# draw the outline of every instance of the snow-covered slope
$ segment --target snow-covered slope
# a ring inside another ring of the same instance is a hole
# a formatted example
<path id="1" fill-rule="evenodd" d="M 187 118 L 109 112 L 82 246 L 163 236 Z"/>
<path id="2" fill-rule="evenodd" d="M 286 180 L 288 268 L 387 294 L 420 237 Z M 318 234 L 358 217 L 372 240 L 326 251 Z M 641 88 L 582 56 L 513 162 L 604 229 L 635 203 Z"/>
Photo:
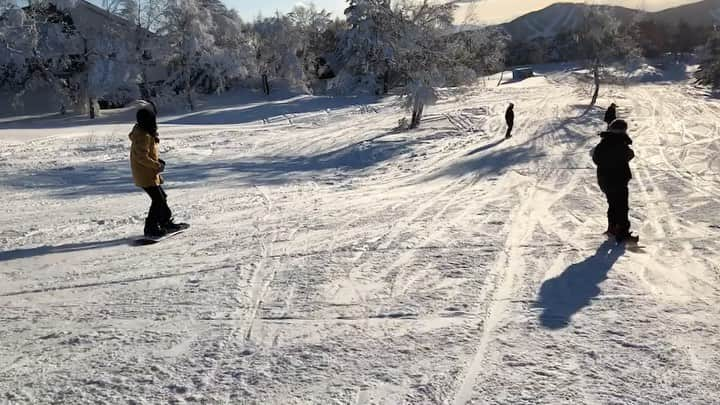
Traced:
<path id="1" fill-rule="evenodd" d="M 0 309 L 0 403 L 169 403 L 331 404 L 712 403 L 720 396 L 720 226 L 720 139 L 717 134 L 720 105 L 682 82 L 606 88 L 600 103 L 618 102 L 621 116 L 629 118 L 637 156 L 631 188 L 631 220 L 643 239 L 643 251 L 625 251 L 604 240 L 605 204 L 588 154 L 602 126 L 600 110 L 579 116 L 590 95 L 565 72 L 493 88 L 475 88 L 466 93 L 448 89 L 417 132 L 394 132 L 400 113 L 392 99 L 371 103 L 366 100 L 307 98 L 210 109 L 191 116 L 168 117 L 161 129 L 169 201 L 177 217 L 193 224 L 187 232 L 150 247 L 131 247 L 128 242 L 139 234 L 149 200 L 131 184 L 127 160 L 129 123 L 58 125 L 57 121 L 24 121 L 0 132 Z M 503 111 L 511 100 L 516 106 L 516 136 L 504 142 Z"/>

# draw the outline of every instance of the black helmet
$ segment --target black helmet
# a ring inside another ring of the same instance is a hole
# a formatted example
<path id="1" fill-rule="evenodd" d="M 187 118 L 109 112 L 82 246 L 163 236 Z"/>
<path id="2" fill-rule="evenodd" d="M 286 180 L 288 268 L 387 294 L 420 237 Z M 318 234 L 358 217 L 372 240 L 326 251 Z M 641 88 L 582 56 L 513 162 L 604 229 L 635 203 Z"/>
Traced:
<path id="1" fill-rule="evenodd" d="M 153 135 L 157 134 L 157 127 L 156 116 L 154 112 L 148 109 L 144 108 L 137 111 L 136 117 L 138 126 L 149 133 Z"/>
<path id="2" fill-rule="evenodd" d="M 622 119 L 616 119 L 610 124 L 609 129 L 608 127 L 609 132 L 616 133 L 626 133 L 628 129 L 628 125 L 626 121 Z"/>

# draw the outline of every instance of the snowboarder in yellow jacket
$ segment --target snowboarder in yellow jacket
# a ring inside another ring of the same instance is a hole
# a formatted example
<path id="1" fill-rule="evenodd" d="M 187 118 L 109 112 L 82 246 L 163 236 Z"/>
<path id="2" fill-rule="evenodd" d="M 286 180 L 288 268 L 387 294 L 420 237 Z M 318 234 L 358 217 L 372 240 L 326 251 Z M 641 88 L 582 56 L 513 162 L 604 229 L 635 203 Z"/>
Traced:
<path id="1" fill-rule="evenodd" d="M 163 181 L 161 174 L 165 168 L 165 162 L 159 158 L 159 139 L 155 112 L 144 108 L 138 111 L 136 116 L 137 122 L 130 133 L 129 137 L 132 142 L 130 156 L 131 167 L 135 185 L 143 189 L 150 197 L 152 201 L 148 215 L 145 222 L 144 235 L 149 238 L 159 238 L 187 227 L 187 224 L 177 224 L 173 222 L 172 213 L 167 204 L 167 195 L 162 187 Z"/>

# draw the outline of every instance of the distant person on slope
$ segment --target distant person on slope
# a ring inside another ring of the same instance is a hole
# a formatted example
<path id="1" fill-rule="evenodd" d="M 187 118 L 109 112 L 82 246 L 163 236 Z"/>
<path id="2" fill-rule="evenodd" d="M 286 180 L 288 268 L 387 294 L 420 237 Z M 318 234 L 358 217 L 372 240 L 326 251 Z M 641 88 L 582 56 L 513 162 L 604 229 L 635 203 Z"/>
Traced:
<path id="1" fill-rule="evenodd" d="M 602 140 L 593 151 L 592 158 L 597 167 L 597 175 L 599 186 L 606 196 L 609 207 L 607 212 L 608 220 L 608 226 L 607 235 L 615 238 L 618 243 L 627 241 L 632 242 L 637 242 L 639 238 L 630 234 L 629 207 L 629 197 L 628 184 L 632 176 L 629 163 L 635 156 L 633 151 L 629 146 L 631 142 L 627 133 L 628 125 L 624 120 L 614 120 L 606 132 L 601 133 Z"/>
<path id="2" fill-rule="evenodd" d="M 612 103 L 608 108 L 605 114 L 604 121 L 608 125 L 608 129 L 612 123 L 617 119 L 617 107 L 615 103 Z"/>
<path id="3" fill-rule="evenodd" d="M 164 236 L 168 233 L 176 232 L 187 227 L 187 224 L 174 224 L 172 214 L 166 200 L 167 196 L 162 188 L 163 180 L 160 174 L 165 170 L 165 162 L 159 158 L 159 137 L 157 131 L 156 114 L 148 108 L 142 108 L 136 114 L 137 121 L 129 136 L 132 142 L 130 155 L 131 167 L 135 184 L 146 192 L 152 200 L 151 206 L 145 222 L 144 235 L 149 238 L 159 238 Z"/>
<path id="4" fill-rule="evenodd" d="M 514 104 L 512 103 L 511 102 L 506 111 L 505 117 L 507 126 L 507 130 L 505 138 L 508 139 L 512 137 L 512 132 L 514 125 Z"/>

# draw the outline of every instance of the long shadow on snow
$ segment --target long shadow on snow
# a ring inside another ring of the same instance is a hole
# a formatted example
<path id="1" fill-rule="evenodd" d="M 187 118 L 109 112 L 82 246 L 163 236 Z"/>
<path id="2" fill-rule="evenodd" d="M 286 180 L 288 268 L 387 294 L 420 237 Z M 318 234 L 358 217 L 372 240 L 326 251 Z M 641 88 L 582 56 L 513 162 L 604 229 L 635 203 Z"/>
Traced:
<path id="1" fill-rule="evenodd" d="M 131 240 L 127 238 L 118 239 L 105 241 L 68 244 L 57 246 L 43 246 L 32 248 L 22 249 L 18 249 L 10 251 L 0 252 L 0 262 L 28 258 L 53 254 L 68 253 L 113 247 L 130 244 Z"/>
<path id="2" fill-rule="evenodd" d="M 224 104 L 209 104 L 202 107 L 207 110 L 188 114 L 172 112 L 167 113 L 160 109 L 159 123 L 163 124 L 186 125 L 208 125 L 239 124 L 259 121 L 287 114 L 302 114 L 376 103 L 381 99 L 373 96 L 339 96 L 335 97 L 323 96 L 294 95 L 283 92 L 266 97 L 249 94 L 242 94 L 237 97 L 243 104 L 233 104 L 229 101 Z M 64 115 L 55 115 L 49 114 L 38 117 L 20 117 L 16 119 L 9 118 L 0 123 L 0 129 L 53 129 L 102 125 L 108 125 L 127 124 L 130 128 L 135 120 L 135 110 L 131 108 L 117 110 L 108 110 L 101 113 L 100 117 L 92 119 L 83 114 L 71 113 Z"/>
<path id="3" fill-rule="evenodd" d="M 544 125 L 538 132 L 536 136 L 514 145 L 502 139 L 488 143 L 466 153 L 464 157 L 441 170 L 429 176 L 429 180 L 445 177 L 459 177 L 469 173 L 474 173 L 480 177 L 495 176 L 541 158 L 548 156 L 543 144 L 538 145 L 536 141 L 546 138 L 550 142 L 561 143 L 580 147 L 588 140 L 588 136 L 597 134 L 589 132 L 579 132 L 572 129 L 570 125 L 578 125 L 583 128 L 595 126 L 600 130 L 599 121 L 600 109 L 594 109 L 592 114 L 583 115 L 577 105 L 574 109 L 578 111 L 578 115 L 560 120 L 554 120 Z M 523 135 L 517 135 L 512 139 L 521 139 Z"/>
<path id="4" fill-rule="evenodd" d="M 186 125 L 208 125 L 241 124 L 260 121 L 274 117 L 292 114 L 302 114 L 349 107 L 355 105 L 376 103 L 379 99 L 375 97 L 321 97 L 299 96 L 291 99 L 264 103 L 265 104 L 247 106 L 247 105 L 201 112 L 162 122 L 163 124 Z"/>
<path id="5" fill-rule="evenodd" d="M 327 176 L 333 179 L 348 175 L 352 172 L 367 169 L 411 151 L 412 146 L 423 139 L 385 140 L 380 139 L 391 134 L 381 134 L 368 139 L 327 152 L 309 156 L 261 156 L 250 160 L 214 161 L 207 163 L 185 163 L 173 164 L 172 158 L 168 158 L 168 168 L 164 176 L 168 189 L 189 188 L 212 181 L 222 182 L 225 186 L 239 183 L 257 185 L 286 184 L 294 181 L 317 180 Z M 49 169 L 42 171 L 6 176 L 0 180 L 0 184 L 17 189 L 38 189 L 48 191 L 52 196 L 64 198 L 76 198 L 85 196 L 106 195 L 139 192 L 133 183 L 128 161 L 123 160 L 112 163 Z"/>
<path id="6" fill-rule="evenodd" d="M 505 140 L 491 142 L 475 149 L 467 153 L 464 158 L 427 177 L 432 180 L 444 177 L 460 177 L 470 173 L 474 173 L 480 177 L 499 175 L 514 167 L 545 156 L 545 153 L 539 153 L 531 144 L 533 139 L 527 141 L 519 145 L 511 145 L 495 151 L 490 150 L 503 144 Z"/>
<path id="7" fill-rule="evenodd" d="M 540 321 L 543 327 L 555 330 L 569 326 L 572 316 L 591 304 L 591 301 L 602 293 L 598 285 L 607 279 L 607 275 L 617 261 L 624 253 L 624 248 L 608 241 L 600 246 L 594 255 L 578 263 L 571 265 L 560 275 L 543 283 L 539 292 L 535 307 L 541 308 Z"/>
<path id="8" fill-rule="evenodd" d="M 484 151 L 489 150 L 497 146 L 498 146 L 507 140 L 506 138 L 503 138 L 499 140 L 482 146 L 475 149 L 467 153 L 466 156 L 470 156 Z"/>
<path id="9" fill-rule="evenodd" d="M 172 176 L 168 175 L 168 180 L 184 183 L 190 183 L 205 180 L 211 177 L 216 177 L 224 182 L 229 180 L 258 185 L 282 184 L 294 181 L 315 180 L 324 176 L 348 175 L 352 172 L 367 169 L 410 151 L 410 146 L 416 141 L 383 141 L 372 139 L 352 144 L 332 151 L 310 156 L 268 156 L 256 158 L 252 160 L 206 163 L 208 164 L 187 164 L 172 168 Z"/>

